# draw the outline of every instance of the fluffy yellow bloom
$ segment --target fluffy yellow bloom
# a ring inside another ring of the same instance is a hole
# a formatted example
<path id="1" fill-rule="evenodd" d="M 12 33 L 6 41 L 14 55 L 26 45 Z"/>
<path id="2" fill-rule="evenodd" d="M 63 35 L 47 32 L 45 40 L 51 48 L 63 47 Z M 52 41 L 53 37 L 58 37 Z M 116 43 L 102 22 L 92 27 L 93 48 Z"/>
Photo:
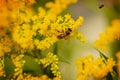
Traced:
<path id="1" fill-rule="evenodd" d="M 35 3 L 35 0 L 0 0 L 0 26 L 7 26 L 11 24 L 12 23 L 17 22 L 15 21 L 20 18 L 18 16 L 20 15 L 18 15 L 19 11 L 19 9 L 23 9 L 29 7 L 29 9 L 31 5 Z"/>
<path id="2" fill-rule="evenodd" d="M 95 61 L 92 56 L 93 55 L 91 55 L 84 57 L 79 59 L 79 61 L 78 59 L 76 63 L 77 67 L 78 75 L 77 80 L 86 80 L 90 77 L 98 79 L 101 79 L 105 77 L 109 72 L 112 73 L 113 72 L 113 68 L 115 65 L 115 63 L 112 58 L 110 58 L 107 60 L 106 60 L 102 58 L 97 58 Z"/>
<path id="3" fill-rule="evenodd" d="M 30 28 L 28 24 L 24 24 L 22 28 L 18 27 L 14 28 L 13 35 L 13 40 L 20 44 L 22 48 L 28 48 L 29 46 L 29 49 L 33 49 L 34 48 L 33 43 L 32 37 L 34 34 L 34 32 L 33 31 L 28 28 Z M 25 44 L 28 43 L 30 44 Z"/>
<path id="4" fill-rule="evenodd" d="M 67 9 L 68 5 L 72 4 L 73 3 L 77 2 L 77 0 L 66 0 L 68 1 L 62 0 L 55 0 L 55 2 L 49 2 L 46 4 L 46 8 L 49 8 L 48 14 L 49 12 L 48 16 L 51 17 L 51 20 L 55 20 L 57 15 L 58 15 L 63 11 L 66 9 Z"/>
<path id="5" fill-rule="evenodd" d="M 57 40 L 58 39 L 54 36 L 46 38 L 45 39 L 40 41 L 38 40 L 34 40 L 34 43 L 37 48 L 37 49 L 44 50 L 50 48 L 50 46 L 54 44 Z"/>
<path id="6" fill-rule="evenodd" d="M 120 50 L 119 53 L 118 51 L 116 55 L 117 59 L 117 63 L 118 71 L 118 75 L 120 78 Z"/>
<path id="7" fill-rule="evenodd" d="M 60 78 L 57 80 L 61 79 L 61 73 L 59 71 L 58 62 L 58 58 L 55 54 L 54 56 L 53 53 L 49 52 L 46 56 L 46 57 L 37 61 L 39 63 L 43 64 L 44 67 L 46 67 L 50 65 L 51 66 L 50 70 L 51 70 L 55 77 Z"/>
<path id="8" fill-rule="evenodd" d="M 32 74 L 24 74 L 24 78 L 21 80 L 61 80 L 55 77 L 52 79 L 50 78 L 46 75 L 36 76 L 38 77 L 34 76 L 30 75 Z"/>
<path id="9" fill-rule="evenodd" d="M 5 77 L 4 64 L 4 57 L 0 57 L 0 76 L 1 76 Z"/>
<path id="10" fill-rule="evenodd" d="M 4 55 L 4 53 L 9 53 L 10 52 L 13 45 L 13 43 L 11 39 L 9 37 L 6 32 L 3 31 L 3 29 L 0 29 L 0 57 Z"/>
<path id="11" fill-rule="evenodd" d="M 25 60 L 21 59 L 25 56 L 22 54 L 21 54 L 17 56 L 13 55 L 11 55 L 11 58 L 16 68 L 14 70 L 14 74 L 13 79 L 19 80 L 23 79 L 23 72 L 22 68 L 24 65 L 25 64 Z"/>
<path id="12" fill-rule="evenodd" d="M 58 1 L 59 0 L 55 0 L 55 2 L 49 2 L 46 4 L 46 8 L 39 7 L 38 10 L 38 15 L 34 14 L 31 8 L 25 5 L 20 7 L 19 9 L 20 10 L 16 12 L 16 8 L 15 7 L 14 13 L 11 14 L 13 19 L 17 22 L 15 24 L 13 21 L 12 27 L 13 25 L 12 33 L 12 37 L 15 42 L 19 44 L 24 49 L 35 49 L 35 46 L 37 49 L 44 50 L 49 48 L 59 39 L 64 39 L 68 37 L 68 35 L 72 37 L 77 35 L 70 35 L 77 32 L 74 32 L 80 27 L 83 21 L 83 17 L 79 17 L 76 21 L 72 18 L 70 14 L 67 14 L 63 16 L 58 16 L 62 11 L 66 9 L 68 5 L 76 2 L 78 0 L 70 0 L 66 1 L 62 0 Z M 22 4 L 26 3 L 26 1 L 33 4 L 34 2 L 34 0 L 27 0 L 25 1 L 20 1 L 22 2 L 18 4 Z M 45 9 L 48 8 L 48 10 Z M 69 28 L 69 33 L 68 31 Z M 30 44 L 25 44 L 28 43 Z M 19 0 L 18 2 L 20 2 Z M 80 38 L 82 38 L 81 36 Z M 15 16 L 16 15 L 18 16 Z"/>
<path id="13" fill-rule="evenodd" d="M 113 42 L 117 40 L 120 40 L 120 21 L 118 18 L 117 20 L 113 20 L 112 23 L 112 25 L 108 27 L 107 28 L 105 31 L 106 32 L 101 33 L 99 39 L 95 41 L 95 47 L 99 48 L 103 50 L 105 50 L 109 47 L 106 46 Z"/>
<path id="14" fill-rule="evenodd" d="M 52 80 L 47 77 L 49 76 L 43 75 L 39 77 L 40 76 L 36 77 L 35 77 L 30 74 L 25 74 L 23 79 L 21 80 Z"/>
<path id="15" fill-rule="evenodd" d="M 57 20 L 53 21 L 55 22 L 50 22 L 50 20 L 45 13 L 41 13 L 41 17 L 40 15 L 38 16 L 33 16 L 31 19 L 33 23 L 32 25 L 29 23 L 24 23 L 15 27 L 13 31 L 13 40 L 20 44 L 22 48 L 26 48 L 33 49 L 35 45 L 38 48 L 36 49 L 44 50 L 48 48 L 52 45 L 57 41 L 58 41 L 59 38 L 57 37 L 59 36 L 63 39 L 67 37 L 68 36 L 67 33 L 69 28 L 71 31 L 69 33 L 71 37 L 74 36 L 78 35 L 76 34 L 82 35 L 81 33 L 77 32 L 76 32 L 78 28 L 82 24 L 83 20 L 83 17 L 79 17 L 77 21 L 73 20 L 69 14 L 66 15 L 62 17 L 63 16 L 59 16 L 58 15 Z M 43 11 L 41 12 L 46 12 L 41 8 L 39 9 Z M 80 38 L 80 39 L 84 36 L 82 36 L 78 38 Z M 26 44 L 26 43 L 30 43 L 31 44 Z M 74 34 L 76 35 L 71 35 Z"/>

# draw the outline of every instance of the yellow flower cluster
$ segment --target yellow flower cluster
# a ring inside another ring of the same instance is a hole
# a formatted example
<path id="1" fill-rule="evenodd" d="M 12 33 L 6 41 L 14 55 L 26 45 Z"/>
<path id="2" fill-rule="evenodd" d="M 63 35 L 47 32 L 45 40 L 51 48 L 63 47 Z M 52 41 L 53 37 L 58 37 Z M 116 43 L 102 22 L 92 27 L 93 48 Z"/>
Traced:
<path id="1" fill-rule="evenodd" d="M 33 49 L 34 47 L 32 40 L 32 36 L 33 34 L 32 30 L 28 29 L 30 28 L 29 25 L 25 24 L 21 27 L 21 28 L 17 26 L 14 28 L 14 32 L 13 36 L 14 34 L 13 38 L 16 42 L 17 39 L 17 43 L 21 45 L 22 48 L 24 48 L 28 47 L 29 49 Z M 30 43 L 28 44 L 25 43 Z"/>
<path id="2" fill-rule="evenodd" d="M 66 0 L 68 1 L 62 0 L 55 0 L 54 2 L 50 2 L 46 3 L 46 6 L 45 4 L 46 8 L 49 8 L 48 14 L 49 12 L 48 16 L 51 20 L 55 20 L 57 16 L 58 15 L 63 11 L 68 8 L 67 7 L 67 6 L 73 3 L 76 3 L 78 1 L 76 0 Z"/>
<path id="3" fill-rule="evenodd" d="M 4 65 L 4 57 L 0 57 L 0 76 L 5 76 Z"/>
<path id="4" fill-rule="evenodd" d="M 106 50 L 108 48 L 107 45 L 112 42 L 118 40 L 120 40 L 120 21 L 118 18 L 117 20 L 113 20 L 112 25 L 109 27 L 106 28 L 108 29 L 104 30 L 106 31 L 100 34 L 99 40 L 96 40 L 95 43 L 95 47 L 99 48 L 103 50 Z"/>
<path id="5" fill-rule="evenodd" d="M 16 79 L 14 80 L 19 80 L 23 79 L 23 72 L 22 67 L 24 66 L 25 62 L 25 60 L 23 60 L 24 55 L 22 54 L 21 54 L 17 56 L 13 55 L 11 55 L 11 58 L 16 68 L 14 69 L 14 73 L 13 80 Z"/>
<path id="6" fill-rule="evenodd" d="M 21 9 L 29 7 L 34 3 L 35 3 L 35 0 L 0 0 L 0 26 L 5 26 L 5 27 L 10 25 L 10 24 L 15 22 L 19 19 L 18 15 L 19 11 L 19 9 Z"/>
<path id="7" fill-rule="evenodd" d="M 43 75 L 39 77 L 35 77 L 29 74 L 26 74 L 24 78 L 21 80 L 52 80 L 45 75 Z"/>
<path id="8" fill-rule="evenodd" d="M 24 10 L 27 9 L 26 13 L 27 12 L 29 14 L 27 14 L 30 18 L 30 12 L 27 11 L 30 11 L 31 8 L 30 7 L 34 2 L 35 4 L 35 0 L 0 0 L 0 57 L 4 55 L 4 53 L 10 53 L 13 48 L 17 48 L 15 47 L 19 44 L 14 43 L 13 39 L 11 37 L 12 35 L 11 34 L 14 28 L 17 28 L 14 26 L 16 26 L 21 23 L 22 23 L 24 19 L 22 16 L 21 18 L 22 12 L 21 15 L 19 15 L 20 11 L 21 13 L 24 8 Z M 17 39 L 19 40 L 18 37 Z M 12 52 L 14 52 L 13 50 Z M 26 4 L 28 5 L 25 5 Z"/>
<path id="9" fill-rule="evenodd" d="M 44 64 L 43 65 L 46 69 L 47 66 L 51 66 L 50 70 L 51 70 L 55 77 L 59 78 L 60 80 L 61 78 L 61 73 L 59 71 L 58 62 L 58 58 L 55 54 L 54 56 L 53 53 L 49 52 L 46 56 L 45 58 L 44 58 L 36 61 L 40 64 Z"/>
<path id="10" fill-rule="evenodd" d="M 117 51 L 116 58 L 117 56 L 117 61 L 118 73 L 119 79 L 120 77 L 120 50 L 118 53 Z"/>
<path id="11" fill-rule="evenodd" d="M 25 48 L 31 49 L 35 49 L 33 48 L 37 47 L 37 49 L 44 50 L 48 48 L 52 45 L 59 39 L 58 36 L 63 39 L 71 33 L 71 34 L 76 32 L 73 30 L 75 30 L 79 27 L 80 27 L 83 21 L 83 17 L 79 17 L 76 21 L 68 14 L 67 14 L 63 16 L 58 16 L 62 11 L 66 9 L 65 7 L 66 7 L 70 4 L 76 2 L 76 0 L 62 1 L 64 0 L 57 1 L 59 0 L 55 0 L 55 2 L 48 2 L 46 5 L 47 9 L 49 4 L 49 9 L 46 11 L 44 8 L 40 7 L 38 9 L 38 15 L 34 14 L 32 14 L 32 11 L 24 9 L 21 9 L 19 12 L 19 20 L 17 24 L 14 24 L 15 27 L 14 27 L 12 32 L 13 40 L 20 44 L 22 48 L 27 49 Z M 67 34 L 68 29 L 69 27 L 70 31 L 69 34 Z M 25 44 L 28 43 L 30 44 Z"/>
<path id="12" fill-rule="evenodd" d="M 41 41 L 37 40 L 34 40 L 34 43 L 37 48 L 37 49 L 44 50 L 50 48 L 51 45 L 57 41 L 57 38 L 54 36 L 46 38 L 45 39 Z"/>
<path id="13" fill-rule="evenodd" d="M 3 57 L 5 52 L 6 53 L 7 53 L 11 51 L 12 46 L 12 42 L 10 38 L 9 38 L 7 34 L 6 36 L 6 32 L 5 34 L 4 29 L 0 29 L 0 57 Z"/>
<path id="14" fill-rule="evenodd" d="M 57 37 L 59 35 L 63 36 L 61 35 L 63 35 L 67 36 L 65 32 L 67 31 L 64 29 L 69 28 L 72 30 L 73 30 L 77 27 L 82 24 L 83 20 L 83 19 L 81 16 L 76 22 L 70 17 L 69 16 L 71 15 L 65 15 L 65 17 L 66 20 L 63 21 L 63 19 L 64 17 L 60 17 L 53 23 L 50 24 L 50 22 L 46 21 L 47 20 L 46 18 L 44 22 L 45 23 L 41 24 L 39 22 L 34 21 L 35 23 L 32 27 L 32 29 L 30 29 L 29 25 L 27 25 L 23 24 L 20 29 L 20 27 L 15 28 L 13 35 L 13 39 L 19 43 L 23 48 L 27 48 L 32 49 L 34 48 L 34 44 L 38 49 L 42 50 L 46 50 L 44 49 L 48 48 L 58 40 Z M 30 43 L 31 44 L 26 44 L 26 43 Z M 43 38 L 41 41 L 42 36 Z M 63 22 L 66 21 L 68 22 Z M 24 28 L 25 25 L 25 30 Z M 59 18 L 63 18 L 61 19 Z"/>
<path id="15" fill-rule="evenodd" d="M 21 80 L 59 80 L 59 79 L 55 77 L 52 79 L 50 78 L 46 75 L 40 75 L 42 76 L 35 77 L 30 74 L 24 74 L 24 78 Z"/>
<path id="16" fill-rule="evenodd" d="M 109 72 L 112 73 L 113 71 L 113 69 L 112 69 L 115 65 L 115 63 L 112 58 L 110 58 L 107 60 L 106 60 L 102 58 L 98 58 L 95 60 L 94 60 L 92 55 L 88 55 L 88 56 L 81 58 L 78 60 L 76 62 L 78 74 L 78 76 L 76 80 L 86 80 L 91 77 L 92 78 L 96 80 L 97 79 L 101 79 L 105 77 Z"/>

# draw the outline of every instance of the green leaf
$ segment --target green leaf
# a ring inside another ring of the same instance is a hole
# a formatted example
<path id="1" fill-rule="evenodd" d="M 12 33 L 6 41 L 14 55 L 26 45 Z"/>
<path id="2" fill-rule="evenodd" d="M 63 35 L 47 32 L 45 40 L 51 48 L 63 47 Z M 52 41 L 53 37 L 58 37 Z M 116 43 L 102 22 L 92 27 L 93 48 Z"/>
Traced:
<path id="1" fill-rule="evenodd" d="M 113 68 L 114 74 L 113 78 L 114 76 L 114 80 L 118 80 L 119 74 L 118 76 L 117 66 L 114 66 Z"/>
<path id="2" fill-rule="evenodd" d="M 69 61 L 68 61 L 64 58 L 60 56 L 57 55 L 59 59 L 59 61 L 67 63 L 69 63 Z"/>
<path id="3" fill-rule="evenodd" d="M 9 80 L 4 77 L 0 77 L 0 80 Z"/>
<path id="4" fill-rule="evenodd" d="M 101 50 L 95 49 L 101 54 L 99 55 L 107 60 L 108 58 L 108 57 L 104 55 L 105 54 L 100 51 Z"/>
<path id="5" fill-rule="evenodd" d="M 58 54 L 58 42 L 54 43 L 54 44 L 53 48 L 54 46 L 53 52 L 54 54 Z"/>
<path id="6" fill-rule="evenodd" d="M 41 75 L 42 73 L 42 67 L 38 64 L 36 63 L 33 57 L 26 55 L 25 55 L 23 59 L 26 61 L 23 67 L 23 71 L 25 72 L 32 73 L 34 75 Z"/>
<path id="7" fill-rule="evenodd" d="M 7 56 L 4 57 L 4 63 L 5 65 L 4 70 L 5 68 L 6 77 L 9 78 L 13 75 L 15 66 L 14 65 L 11 59 Z M 0 80 L 1 80 L 1 79 L 0 78 Z"/>
<path id="8" fill-rule="evenodd" d="M 116 74 L 117 74 L 118 70 L 117 72 L 117 66 L 114 66 L 113 69 Z"/>
<path id="9" fill-rule="evenodd" d="M 44 74 L 47 74 L 48 77 L 53 78 L 54 76 L 54 75 L 50 69 L 51 67 L 51 65 L 47 66 L 44 70 Z"/>
<path id="10" fill-rule="evenodd" d="M 106 80 L 113 80 L 113 78 L 110 72 L 109 72 L 106 77 Z"/>

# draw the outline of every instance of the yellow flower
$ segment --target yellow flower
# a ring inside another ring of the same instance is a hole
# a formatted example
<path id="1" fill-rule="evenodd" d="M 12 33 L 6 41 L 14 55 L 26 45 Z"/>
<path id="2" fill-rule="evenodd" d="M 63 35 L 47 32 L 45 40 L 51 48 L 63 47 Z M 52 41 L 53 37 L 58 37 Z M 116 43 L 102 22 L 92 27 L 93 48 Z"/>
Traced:
<path id="1" fill-rule="evenodd" d="M 46 38 L 45 39 L 40 41 L 36 39 L 35 41 L 34 39 L 34 43 L 37 48 L 37 49 L 44 50 L 50 48 L 50 46 L 54 44 L 57 40 L 58 39 L 54 36 Z"/>
<path id="2" fill-rule="evenodd" d="M 0 57 L 4 55 L 4 53 L 8 53 L 11 52 L 11 49 L 13 45 L 13 42 L 12 41 L 7 34 L 2 32 L 2 30 L 0 30 Z"/>
<path id="3" fill-rule="evenodd" d="M 24 78 L 21 80 L 61 80 L 59 79 L 56 77 L 55 77 L 52 79 L 47 76 L 48 75 L 35 76 L 34 76 L 30 74 L 24 74 Z"/>
<path id="4" fill-rule="evenodd" d="M 105 31 L 106 32 L 101 33 L 100 36 L 99 40 L 96 40 L 95 43 L 95 47 L 98 48 L 102 49 L 103 50 L 107 50 L 109 44 L 117 40 L 120 40 L 120 21 L 118 18 L 117 20 L 113 20 L 112 23 L 112 25 L 108 27 Z"/>
<path id="5" fill-rule="evenodd" d="M 83 17 L 79 17 L 76 21 L 72 18 L 70 14 L 67 14 L 63 16 L 58 16 L 61 12 L 67 8 L 67 6 L 71 4 L 76 2 L 78 0 L 70 0 L 66 1 L 62 0 L 61 1 L 55 0 L 55 2 L 49 2 L 46 4 L 46 8 L 45 8 L 39 7 L 38 10 L 38 15 L 34 14 L 32 9 L 29 4 L 33 4 L 36 1 L 34 0 L 20 0 L 22 1 L 16 0 L 16 3 L 13 7 L 12 5 L 14 1 L 15 0 L 13 0 L 10 5 L 10 6 L 12 9 L 13 13 L 9 13 L 11 14 L 11 19 L 10 17 L 12 23 L 11 26 L 13 26 L 11 32 L 12 30 L 12 35 L 13 41 L 14 41 L 19 44 L 24 49 L 35 49 L 36 46 L 38 48 L 36 49 L 44 50 L 48 48 L 52 45 L 58 40 L 57 38 L 62 35 L 65 39 L 67 35 L 66 33 L 66 29 L 70 28 L 72 32 L 71 33 L 71 34 L 75 32 L 74 30 L 77 30 L 78 27 L 81 26 L 81 25 L 83 21 Z M 16 6 L 18 2 L 18 5 L 22 5 L 20 7 Z M 70 37 L 75 36 L 73 35 L 69 35 Z M 7 47 L 6 50 L 8 50 Z M 46 10 L 47 7 L 48 9 Z M 25 44 L 28 43 L 30 44 Z M 9 1 L 8 3 L 10 3 Z M 29 5 L 29 8 L 28 6 Z M 16 8 L 13 8 L 14 7 Z"/>
<path id="6" fill-rule="evenodd" d="M 48 2 L 46 5 L 47 8 L 49 8 L 51 9 L 47 12 L 52 13 L 49 15 L 53 15 L 51 14 L 56 15 L 57 15 L 61 13 L 61 12 L 67 8 L 67 6 L 71 4 L 76 2 L 78 0 L 67 0 L 69 1 L 61 0 L 55 0 L 54 4 L 53 2 Z M 53 20 L 55 17 L 54 15 Z"/>
<path id="7" fill-rule="evenodd" d="M 30 28 L 28 24 L 24 24 L 21 29 L 20 26 L 16 26 L 18 27 L 14 28 L 13 35 L 13 40 L 20 44 L 22 48 L 26 48 L 33 49 L 34 48 L 32 40 L 32 35 L 33 37 L 34 33 L 31 29 L 30 31 Z M 28 43 L 30 44 L 25 44 Z"/>
<path id="8" fill-rule="evenodd" d="M 0 26 L 8 26 L 12 23 L 17 23 L 15 22 L 19 19 L 18 15 L 19 17 L 18 13 L 19 15 L 19 9 L 29 8 L 27 7 L 31 8 L 29 7 L 36 1 L 34 0 L 7 0 L 9 1 L 4 0 L 0 0 Z M 26 6 L 26 3 L 30 5 L 28 6 Z"/>
<path id="9" fill-rule="evenodd" d="M 15 55 L 11 55 L 11 58 L 16 68 L 15 67 L 14 72 L 13 79 L 19 80 L 23 79 L 23 72 L 22 67 L 24 66 L 25 62 L 25 60 L 21 59 L 25 56 L 22 54 L 18 55 L 19 56 Z"/>
<path id="10" fill-rule="evenodd" d="M 117 69 L 119 78 L 120 76 L 120 51 L 118 51 L 116 55 L 117 59 L 117 65 L 118 69 L 117 67 L 118 71 Z"/>
<path id="11" fill-rule="evenodd" d="M 56 77 L 60 79 L 61 79 L 61 73 L 59 71 L 58 62 L 58 58 L 55 54 L 54 56 L 53 53 L 49 52 L 46 56 L 45 58 L 39 60 L 38 63 L 44 64 L 42 65 L 45 67 L 46 67 L 50 65 L 51 65 L 51 68 L 50 69 L 54 75 Z"/>
<path id="12" fill-rule="evenodd" d="M 113 72 L 113 68 L 115 65 L 115 63 L 112 58 L 110 58 L 106 60 L 102 58 L 97 58 L 95 61 L 92 56 L 93 55 L 89 55 L 87 56 L 79 59 L 79 61 L 78 59 L 76 63 L 77 67 L 78 75 L 77 80 L 81 79 L 86 80 L 90 77 L 98 79 L 101 79 L 105 77 L 109 72 L 112 73 Z"/>
<path id="13" fill-rule="evenodd" d="M 4 68 L 5 64 L 4 66 L 4 57 L 0 57 L 0 77 L 3 76 L 1 77 L 5 77 L 5 73 Z"/>

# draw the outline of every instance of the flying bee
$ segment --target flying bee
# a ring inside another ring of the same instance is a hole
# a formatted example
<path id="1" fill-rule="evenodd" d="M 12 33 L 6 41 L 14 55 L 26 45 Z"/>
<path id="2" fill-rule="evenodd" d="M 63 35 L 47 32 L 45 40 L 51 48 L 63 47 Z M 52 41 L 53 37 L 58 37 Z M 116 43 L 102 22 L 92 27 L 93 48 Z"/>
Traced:
<path id="1" fill-rule="evenodd" d="M 67 37 L 68 36 L 69 36 L 72 31 L 72 29 L 71 28 L 67 28 L 67 30 L 65 27 L 65 31 L 63 31 L 58 35 L 57 36 L 58 39 L 62 39 Z M 58 30 L 58 32 L 59 32 L 59 31 Z"/>
<path id="2" fill-rule="evenodd" d="M 98 0 L 99 4 L 99 9 L 103 8 L 104 6 L 105 0 Z"/>
<path id="3" fill-rule="evenodd" d="M 104 6 L 104 4 L 102 4 L 98 6 L 100 7 L 98 8 L 103 8 Z"/>

